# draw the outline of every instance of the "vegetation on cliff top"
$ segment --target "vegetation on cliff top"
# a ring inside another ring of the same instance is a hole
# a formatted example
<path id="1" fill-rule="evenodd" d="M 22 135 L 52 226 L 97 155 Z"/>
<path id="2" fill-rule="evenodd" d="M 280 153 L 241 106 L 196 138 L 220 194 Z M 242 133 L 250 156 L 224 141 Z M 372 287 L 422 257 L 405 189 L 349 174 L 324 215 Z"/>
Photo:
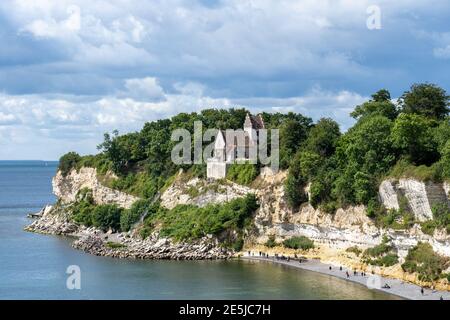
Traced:
<path id="1" fill-rule="evenodd" d="M 449 97 L 444 89 L 432 84 L 415 84 L 399 98 L 396 105 L 391 100 L 390 93 L 384 89 L 373 94 L 370 100 L 356 107 L 351 116 L 355 118 L 356 124 L 343 134 L 334 120 L 325 118 L 314 124 L 311 119 L 295 113 L 262 113 L 267 129 L 280 128 L 280 167 L 290 170 L 285 184 L 286 198 L 289 205 L 294 208 L 309 200 L 303 190 L 309 185 L 311 204 L 333 213 L 336 208 L 359 204 L 367 205 L 369 215 L 385 223 L 395 223 L 399 216 L 389 215 L 381 208 L 377 198 L 377 189 L 381 180 L 386 177 L 414 176 L 424 180 L 439 181 L 450 178 L 450 134 Z M 196 113 L 181 113 L 171 118 L 147 123 L 141 131 L 122 135 L 116 131 L 111 134 L 105 134 L 104 140 L 99 146 L 100 154 L 82 157 L 72 152 L 63 156 L 60 161 L 60 170 L 64 176 L 73 168 L 90 167 L 97 168 L 100 180 L 110 187 L 133 194 L 145 199 L 152 199 L 181 168 L 195 176 L 205 177 L 206 165 L 175 165 L 171 160 L 171 150 L 176 143 L 170 140 L 173 129 L 184 128 L 193 133 L 194 121 L 202 121 L 204 128 L 237 129 L 242 127 L 247 110 L 243 109 L 217 110 L 209 109 Z M 259 172 L 259 164 L 253 165 L 247 164 L 240 166 L 232 166 L 228 173 L 228 178 L 242 184 L 249 184 Z M 110 170 L 117 175 L 119 179 L 108 179 L 106 173 Z M 411 223 L 405 215 L 406 224 Z"/>
<path id="2" fill-rule="evenodd" d="M 450 178 L 450 138 L 449 97 L 443 89 L 431 84 L 415 84 L 394 104 L 387 90 L 381 90 L 372 95 L 372 99 L 355 108 L 351 114 L 357 121 L 345 134 L 341 134 L 335 122 L 329 119 L 321 119 L 310 129 L 306 138 L 300 145 L 289 167 L 289 175 L 285 185 L 288 203 L 294 208 L 307 200 L 303 189 L 310 183 L 309 191 L 312 205 L 330 212 L 336 208 L 350 205 L 363 204 L 370 208 L 369 213 L 373 218 L 378 214 L 386 214 L 379 207 L 377 192 L 380 181 L 389 176 L 400 177 L 405 176 L 428 180 L 440 181 Z"/>

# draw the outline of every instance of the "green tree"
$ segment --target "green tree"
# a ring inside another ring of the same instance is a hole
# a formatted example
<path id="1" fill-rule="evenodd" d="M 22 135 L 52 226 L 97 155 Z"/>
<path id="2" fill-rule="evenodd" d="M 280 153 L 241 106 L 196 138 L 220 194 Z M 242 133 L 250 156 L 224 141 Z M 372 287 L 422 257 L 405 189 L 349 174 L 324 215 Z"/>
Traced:
<path id="1" fill-rule="evenodd" d="M 429 165 L 435 162 L 438 158 L 436 147 L 436 145 L 433 140 L 433 133 L 432 129 L 434 121 L 419 114 L 401 113 L 395 122 L 392 131 L 392 139 L 394 147 L 399 148 L 403 154 L 407 156 L 410 161 L 417 165 L 425 164 Z"/>
<path id="2" fill-rule="evenodd" d="M 416 84 L 412 85 L 410 91 L 406 91 L 400 98 L 398 102 L 403 112 L 408 113 L 412 113 L 435 119 L 444 119 L 449 113 L 450 99 L 445 90 L 437 86 L 437 85 L 425 83 L 426 84 Z"/>
<path id="3" fill-rule="evenodd" d="M 340 135 L 339 125 L 333 120 L 328 118 L 321 118 L 317 123 L 311 130 L 305 143 L 305 149 L 309 151 L 314 152 L 324 157 L 328 157 L 333 154 L 335 149 L 336 143 Z"/>
<path id="4" fill-rule="evenodd" d="M 70 172 L 72 168 L 76 167 L 81 158 L 79 154 L 75 152 L 69 152 L 61 157 L 59 161 L 59 164 L 58 169 L 61 173 L 64 177 L 65 176 Z"/>
<path id="5" fill-rule="evenodd" d="M 306 137 L 308 128 L 301 123 L 293 119 L 289 119 L 281 125 L 280 132 L 280 168 L 286 169 L 289 165 L 289 163 L 296 152 L 305 139 Z"/>
<path id="6" fill-rule="evenodd" d="M 394 104 L 390 100 L 390 95 L 389 91 L 383 89 L 372 95 L 372 99 L 356 107 L 354 111 L 351 114 L 352 118 L 359 119 L 366 116 L 375 115 L 373 114 L 381 115 L 393 120 L 397 117 L 397 110 Z"/>
<path id="7" fill-rule="evenodd" d="M 110 204 L 108 205 L 100 205 L 95 207 L 92 213 L 92 221 L 94 226 L 103 230 L 106 231 L 111 228 L 114 231 L 120 231 L 120 218 L 122 211 L 122 209 L 115 205 Z"/>

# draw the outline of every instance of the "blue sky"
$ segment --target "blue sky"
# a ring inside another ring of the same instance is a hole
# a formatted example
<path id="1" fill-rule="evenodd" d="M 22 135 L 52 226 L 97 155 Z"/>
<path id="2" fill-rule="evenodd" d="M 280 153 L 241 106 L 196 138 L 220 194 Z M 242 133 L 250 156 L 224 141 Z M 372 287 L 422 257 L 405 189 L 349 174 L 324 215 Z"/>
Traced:
<path id="1" fill-rule="evenodd" d="M 414 82 L 433 82 L 450 92 L 450 2 L 443 0 L 398 0 L 394 1 L 338 0 L 271 1 L 263 0 L 189 0 L 142 1 L 66 0 L 3 0 L 0 6 L 0 159 L 56 159 L 65 152 L 74 150 L 82 154 L 95 153 L 104 132 L 117 129 L 122 133 L 139 130 L 145 122 L 188 111 L 196 111 L 204 108 L 242 106 L 255 111 L 296 111 L 317 119 L 328 116 L 336 119 L 344 130 L 353 124 L 348 112 L 380 88 L 388 88 L 396 98 Z M 369 16 L 366 8 L 377 4 L 381 13 L 381 30 L 368 30 L 366 22 Z"/>

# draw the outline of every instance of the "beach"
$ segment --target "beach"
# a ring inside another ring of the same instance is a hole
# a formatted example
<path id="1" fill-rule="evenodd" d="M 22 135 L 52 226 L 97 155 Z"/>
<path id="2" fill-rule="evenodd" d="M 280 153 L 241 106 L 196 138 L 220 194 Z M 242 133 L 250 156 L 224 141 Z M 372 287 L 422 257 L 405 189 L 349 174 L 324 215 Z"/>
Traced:
<path id="1" fill-rule="evenodd" d="M 360 270 L 355 276 L 353 270 L 343 267 L 341 271 L 339 266 L 323 263 L 315 259 L 309 259 L 302 262 L 293 259 L 287 260 L 277 259 L 273 256 L 269 256 L 268 258 L 256 255 L 246 255 L 239 257 L 242 259 L 254 260 L 266 263 L 274 263 L 300 269 L 316 272 L 318 273 L 335 277 L 348 281 L 359 284 L 373 290 L 377 290 L 411 300 L 439 300 L 441 297 L 445 300 L 450 300 L 450 292 L 446 291 L 432 290 L 424 287 L 424 292 L 422 295 L 420 286 L 402 281 L 398 279 L 394 279 L 376 275 L 367 274 L 362 277 Z M 386 284 L 391 288 L 382 288 Z M 346 272 L 350 273 L 348 279 Z"/>

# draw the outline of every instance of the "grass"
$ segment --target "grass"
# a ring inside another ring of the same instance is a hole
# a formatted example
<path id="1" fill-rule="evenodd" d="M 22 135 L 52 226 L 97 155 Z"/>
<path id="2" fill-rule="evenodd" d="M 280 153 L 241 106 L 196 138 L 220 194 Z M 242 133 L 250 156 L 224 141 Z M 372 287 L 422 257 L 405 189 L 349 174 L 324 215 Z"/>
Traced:
<path id="1" fill-rule="evenodd" d="M 283 241 L 283 246 L 287 248 L 296 249 L 308 250 L 314 248 L 314 242 L 308 238 L 304 236 L 300 236 L 298 237 L 294 237 L 287 239 Z"/>
<path id="2" fill-rule="evenodd" d="M 443 182 L 442 167 L 438 162 L 430 166 L 423 165 L 417 166 L 410 163 L 404 159 L 400 159 L 396 164 L 391 170 L 387 178 L 398 178 L 396 179 L 405 178 L 412 178 L 416 179 L 420 181 L 426 181 Z"/>
<path id="3" fill-rule="evenodd" d="M 126 245 L 119 243 L 110 241 L 109 240 L 106 244 L 107 247 L 111 249 L 119 249 L 126 248 Z"/>

